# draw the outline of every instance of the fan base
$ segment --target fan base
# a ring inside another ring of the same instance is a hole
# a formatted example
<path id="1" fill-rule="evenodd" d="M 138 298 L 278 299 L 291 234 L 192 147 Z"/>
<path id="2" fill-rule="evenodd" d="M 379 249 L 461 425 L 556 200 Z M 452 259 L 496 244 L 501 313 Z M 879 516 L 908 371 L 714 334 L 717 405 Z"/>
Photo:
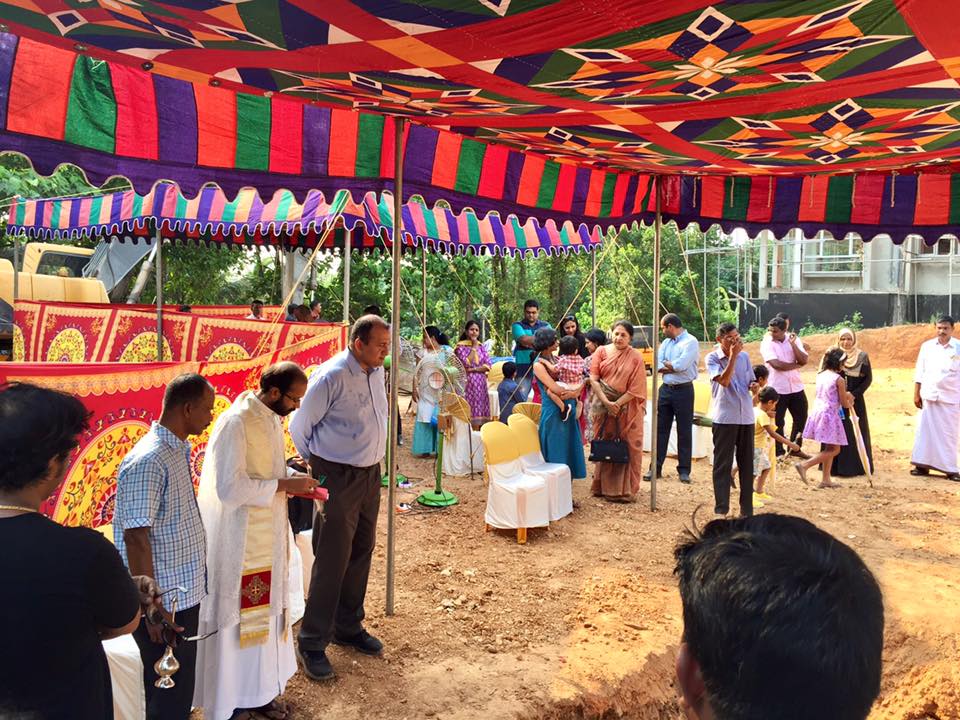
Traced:
<path id="1" fill-rule="evenodd" d="M 408 482 L 407 477 L 399 473 L 396 476 L 397 487 L 399 487 L 401 483 L 405 483 Z M 381 487 L 389 487 L 389 474 L 383 474 L 381 480 Z"/>
<path id="2" fill-rule="evenodd" d="M 434 490 L 423 493 L 417 498 L 417 502 L 424 506 L 437 507 L 448 507 L 459 503 L 458 499 L 454 494 L 441 490 Z"/>

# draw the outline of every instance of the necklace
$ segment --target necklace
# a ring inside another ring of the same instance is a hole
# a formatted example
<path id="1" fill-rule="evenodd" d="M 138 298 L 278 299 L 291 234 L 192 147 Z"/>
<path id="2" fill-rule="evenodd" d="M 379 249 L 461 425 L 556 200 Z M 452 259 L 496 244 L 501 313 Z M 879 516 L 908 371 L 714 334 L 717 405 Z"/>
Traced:
<path id="1" fill-rule="evenodd" d="M 0 510 L 17 510 L 32 513 L 39 512 L 36 509 L 28 507 L 16 505 L 0 505 Z"/>

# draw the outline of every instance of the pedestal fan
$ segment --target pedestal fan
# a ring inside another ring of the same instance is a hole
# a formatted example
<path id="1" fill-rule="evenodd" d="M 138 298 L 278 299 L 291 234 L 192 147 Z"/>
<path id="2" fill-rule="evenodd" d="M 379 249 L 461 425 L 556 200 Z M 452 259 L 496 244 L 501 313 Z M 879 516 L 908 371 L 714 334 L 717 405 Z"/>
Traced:
<path id="1" fill-rule="evenodd" d="M 445 347 L 427 356 L 420 362 L 417 375 L 424 374 L 428 387 L 437 394 L 438 422 L 438 432 L 437 455 L 435 465 L 435 486 L 433 490 L 423 493 L 416 499 L 420 504 L 433 507 L 444 507 L 456 504 L 460 501 L 454 494 L 444 491 L 442 487 L 443 449 L 445 430 L 449 428 L 452 419 L 448 413 L 442 412 L 444 396 L 448 394 L 462 396 L 465 390 L 467 374 L 463 366 L 450 348 Z"/>
<path id="2" fill-rule="evenodd" d="M 414 347 L 405 339 L 400 338 L 400 352 L 397 370 L 398 387 L 402 387 L 401 377 L 404 373 L 408 375 L 414 372 L 416 367 L 416 356 Z M 394 408 L 389 416 L 387 425 L 388 439 L 386 447 L 385 466 L 386 470 L 381 479 L 381 487 L 387 487 L 389 483 L 389 471 L 391 459 L 391 450 L 390 433 L 395 433 L 397 429 L 393 427 L 399 417 L 399 408 Z M 386 372 L 387 396 L 390 397 L 390 386 L 389 381 L 392 358 L 388 355 L 384 361 L 384 367 Z M 397 486 L 406 486 L 409 479 L 398 471 L 396 478 Z"/>

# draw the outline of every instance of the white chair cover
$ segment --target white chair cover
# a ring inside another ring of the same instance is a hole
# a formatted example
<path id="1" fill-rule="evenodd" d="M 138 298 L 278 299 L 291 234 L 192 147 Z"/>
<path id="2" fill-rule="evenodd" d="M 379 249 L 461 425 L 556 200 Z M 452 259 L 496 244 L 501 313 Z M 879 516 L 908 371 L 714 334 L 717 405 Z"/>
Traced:
<path id="1" fill-rule="evenodd" d="M 472 462 L 473 472 L 482 473 L 484 465 L 484 456 L 483 447 L 479 431 L 473 431 L 468 423 L 456 417 L 451 417 L 452 427 L 450 435 L 444 439 L 442 471 L 445 475 L 454 476 L 463 476 L 471 474 L 471 432 L 472 434 L 472 444 L 473 458 Z"/>
<path id="2" fill-rule="evenodd" d="M 694 425 L 692 429 L 692 458 L 697 459 L 711 456 L 713 449 L 711 428 Z M 651 414 L 646 412 L 644 420 L 644 452 L 651 452 Z M 677 457 L 677 446 L 676 423 L 673 424 L 669 438 L 667 455 L 671 457 Z"/>
<path id="3" fill-rule="evenodd" d="M 546 462 L 538 450 L 521 457 L 520 461 L 524 472 L 546 479 L 550 508 L 549 520 L 553 521 L 561 519 L 571 513 L 573 509 L 572 500 L 572 481 L 570 467 L 564 464 Z"/>
<path id="4" fill-rule="evenodd" d="M 139 649 L 132 635 L 126 635 L 102 642 L 107 658 L 111 680 L 115 720 L 142 720 L 145 716 L 145 693 L 143 685 L 143 667 Z"/>
<path id="5" fill-rule="evenodd" d="M 499 418 L 501 411 L 498 392 L 495 388 L 491 390 L 488 386 L 488 392 L 490 412 L 490 418 Z"/>
<path id="6" fill-rule="evenodd" d="M 495 465 L 488 466 L 489 481 L 485 522 L 492 527 L 502 529 L 512 529 L 548 526 L 550 518 L 550 499 L 547 488 L 547 482 L 544 478 L 524 473 L 520 460 L 515 460 Z"/>

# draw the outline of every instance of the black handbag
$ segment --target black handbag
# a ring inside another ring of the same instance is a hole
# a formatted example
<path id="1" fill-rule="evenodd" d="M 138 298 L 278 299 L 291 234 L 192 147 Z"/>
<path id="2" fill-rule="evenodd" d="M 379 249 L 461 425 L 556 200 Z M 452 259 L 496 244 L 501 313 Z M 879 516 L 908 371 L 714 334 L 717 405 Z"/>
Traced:
<path id="1" fill-rule="evenodd" d="M 589 458 L 590 462 L 606 462 L 620 464 L 629 464 L 629 452 L 627 444 L 623 442 L 621 438 L 619 418 L 617 418 L 617 436 L 609 440 L 602 437 L 606 422 L 610 418 L 608 414 L 595 439 L 591 440 Z"/>

